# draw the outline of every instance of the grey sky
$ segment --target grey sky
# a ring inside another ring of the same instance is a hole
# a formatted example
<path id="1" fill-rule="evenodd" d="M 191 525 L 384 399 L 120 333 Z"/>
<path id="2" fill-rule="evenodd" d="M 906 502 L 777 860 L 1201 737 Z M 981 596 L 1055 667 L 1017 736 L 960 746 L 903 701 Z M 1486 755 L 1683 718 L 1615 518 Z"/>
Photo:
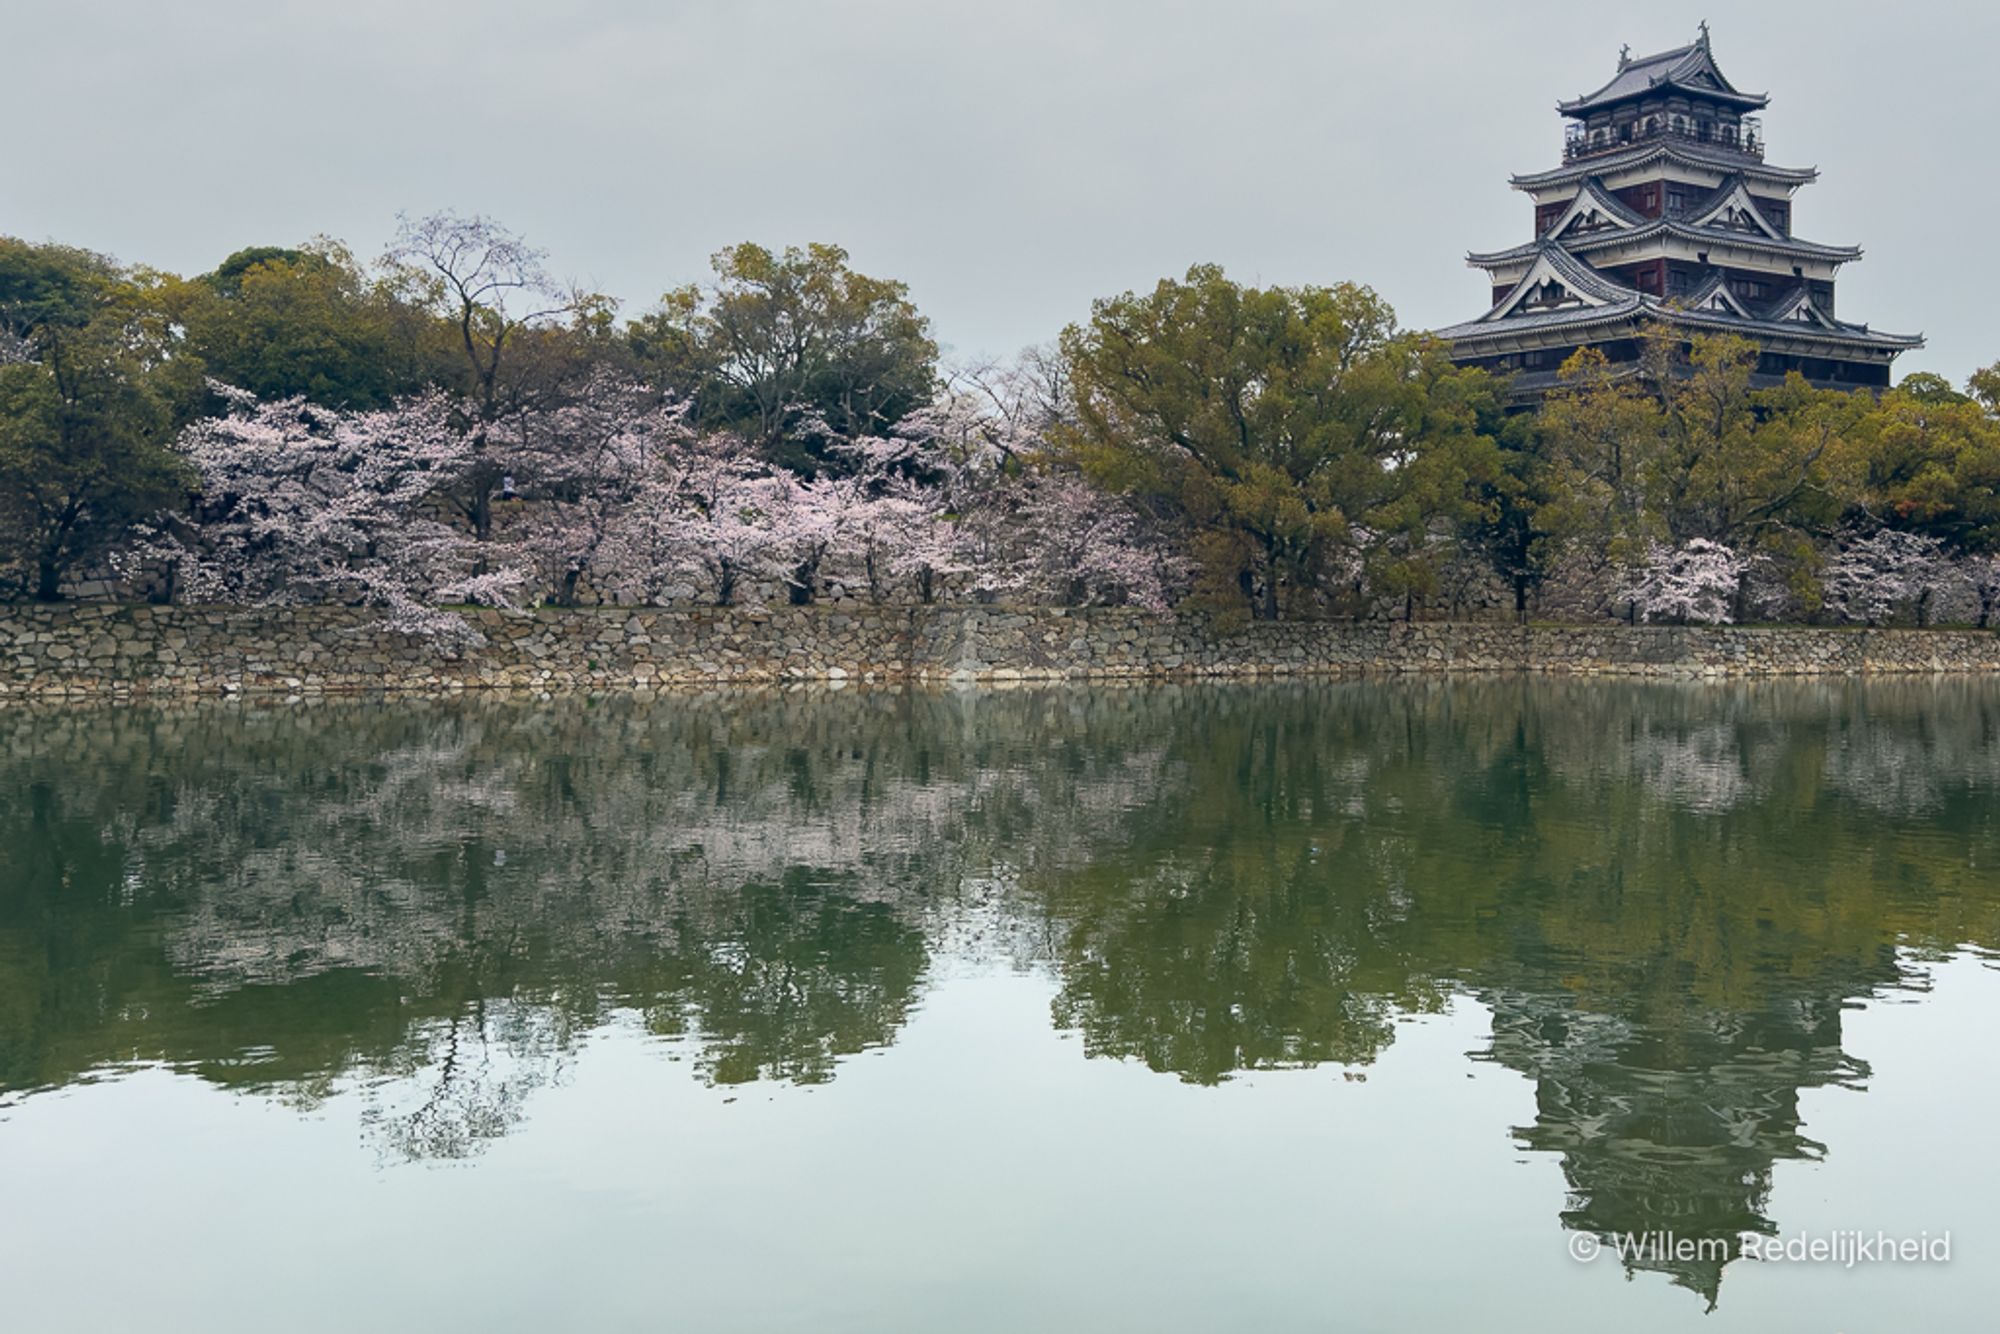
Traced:
<path id="1" fill-rule="evenodd" d="M 551 251 L 554 269 L 642 307 L 667 287 L 705 276 L 708 254 L 734 240 L 840 242 L 864 271 L 904 279 L 952 352 L 1005 354 L 1087 314 L 1089 301 L 1213 259 L 1239 279 L 1275 283 L 1371 282 L 1411 325 L 1442 325 L 1480 312 L 1486 288 L 1462 255 L 1528 238 L 1532 209 L 1506 176 L 1556 163 L 1561 129 L 1552 104 L 1608 79 L 1622 41 L 1639 53 L 1686 42 L 1706 15 L 1722 67 L 1739 86 L 1774 94 L 1765 123 L 1772 161 L 1822 168 L 1794 211 L 1800 235 L 1869 250 L 1843 277 L 1841 314 L 1932 340 L 1898 365 L 1953 376 L 2000 359 L 2000 333 L 1987 315 L 1996 273 L 1985 254 L 2000 189 L 1990 168 L 2000 7 L 1977 4 L 1764 3 L 1732 12 L 1711 4 L 1350 3 L 1256 0 L 1195 5 L 1153 0 L 323 0 L 0 0 L 11 131 L 0 180 L 0 232 L 80 244 L 179 272 L 201 271 L 238 246 L 332 234 L 372 257 L 392 233 L 396 213 L 450 207 L 493 214 Z"/>

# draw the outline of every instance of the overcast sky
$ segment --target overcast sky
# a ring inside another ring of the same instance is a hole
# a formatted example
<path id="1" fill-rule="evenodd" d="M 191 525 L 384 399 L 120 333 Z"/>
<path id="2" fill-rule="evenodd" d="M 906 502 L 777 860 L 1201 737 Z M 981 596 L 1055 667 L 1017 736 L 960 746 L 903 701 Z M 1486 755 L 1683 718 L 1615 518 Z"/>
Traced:
<path id="1" fill-rule="evenodd" d="M 234 248 L 333 234 L 370 258 L 389 240 L 398 213 L 450 208 L 492 214 L 550 251 L 552 269 L 643 308 L 666 288 L 705 276 L 710 253 L 734 241 L 841 243 L 864 272 L 905 280 L 953 354 L 1006 354 L 1088 314 L 1089 301 L 1215 260 L 1246 282 L 1374 284 L 1411 326 L 1441 325 L 1481 313 L 1487 288 L 1463 254 L 1528 239 L 1532 207 L 1506 177 L 1556 164 L 1562 127 L 1552 104 L 1605 82 L 1624 41 L 1640 53 L 1682 44 L 1710 17 L 1718 63 L 1739 87 L 1774 94 L 1764 122 L 1773 162 L 1821 168 L 1794 208 L 1801 236 L 1868 249 L 1842 278 L 1841 315 L 1931 339 L 1898 366 L 1962 376 L 2000 358 L 2000 330 L 1987 314 L 1997 273 L 1986 253 L 2000 191 L 1992 164 L 2000 5 L 1767 2 L 1729 14 L 1712 5 L 1570 3 L 1095 0 L 504 0 L 0 0 L 10 130 L 0 162 L 0 232 L 73 243 L 180 272 L 202 272 Z"/>

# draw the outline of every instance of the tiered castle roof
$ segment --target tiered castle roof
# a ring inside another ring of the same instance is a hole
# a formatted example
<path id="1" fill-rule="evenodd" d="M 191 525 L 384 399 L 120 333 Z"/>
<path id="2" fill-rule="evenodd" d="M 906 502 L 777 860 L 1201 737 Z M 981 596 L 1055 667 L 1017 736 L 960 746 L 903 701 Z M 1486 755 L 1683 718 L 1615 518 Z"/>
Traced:
<path id="1" fill-rule="evenodd" d="M 1494 304 L 1483 316 L 1436 332 L 1453 345 L 1455 360 L 1517 372 L 1517 385 L 1530 395 L 1552 383 L 1556 366 L 1579 346 L 1600 346 L 1613 361 L 1636 359 L 1639 334 L 1649 326 L 1743 335 L 1760 344 L 1759 375 L 1774 380 L 1795 369 L 1817 384 L 1850 387 L 1887 385 L 1890 362 L 1902 351 L 1922 344 L 1921 336 L 1882 333 L 1835 316 L 1834 281 L 1840 267 L 1861 258 L 1860 247 L 1809 242 L 1792 234 L 1791 196 L 1817 177 L 1817 170 L 1767 165 L 1757 113 L 1770 99 L 1734 88 L 1715 61 L 1705 24 L 1698 41 L 1654 56 L 1622 56 L 1615 76 L 1597 91 L 1557 104 L 1570 124 L 1562 167 L 1511 178 L 1537 204 L 1534 240 L 1466 257 L 1493 278 Z"/>
<path id="2" fill-rule="evenodd" d="M 1629 56 L 1629 48 L 1621 52 L 1617 75 L 1595 92 L 1557 105 L 1565 116 L 1584 118 L 1593 112 L 1643 97 L 1678 93 L 1738 107 L 1745 111 L 1761 110 L 1769 104 L 1768 95 L 1743 93 L 1728 81 L 1714 59 L 1705 22 L 1696 43 L 1636 59 Z"/>

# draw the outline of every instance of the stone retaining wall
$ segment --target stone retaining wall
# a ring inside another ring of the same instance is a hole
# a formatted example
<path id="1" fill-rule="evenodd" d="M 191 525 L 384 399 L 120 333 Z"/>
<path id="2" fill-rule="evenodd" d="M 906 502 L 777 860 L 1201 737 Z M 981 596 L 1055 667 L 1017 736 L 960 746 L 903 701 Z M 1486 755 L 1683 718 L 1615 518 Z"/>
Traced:
<path id="1" fill-rule="evenodd" d="M 1070 610 L 978 607 L 718 609 L 583 609 L 471 614 L 487 643 L 456 657 L 440 657 L 429 645 L 388 631 L 375 611 L 342 608 L 240 609 L 85 605 L 0 607 L 0 698 L 234 693 L 320 694 L 378 690 L 449 690 L 484 687 L 629 689 L 700 683 L 804 680 L 983 681 L 1462 671 L 1681 676 L 2000 672 L 2000 635 L 1981 631 L 1628 626 L 1519 626 L 1465 622 L 1287 623 L 1219 627 L 1206 618 L 1112 609 Z"/>

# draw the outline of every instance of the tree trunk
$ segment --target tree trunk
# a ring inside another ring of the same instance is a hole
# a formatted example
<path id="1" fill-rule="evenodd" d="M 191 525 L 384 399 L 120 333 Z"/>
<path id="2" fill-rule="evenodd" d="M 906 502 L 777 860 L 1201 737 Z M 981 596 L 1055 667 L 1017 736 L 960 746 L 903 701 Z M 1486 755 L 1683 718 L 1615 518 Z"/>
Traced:
<path id="1" fill-rule="evenodd" d="M 1275 544 L 1267 542 L 1264 566 L 1264 580 L 1262 592 L 1262 619 L 1274 621 L 1280 618 L 1280 608 L 1278 589 L 1278 562 L 1275 551 Z"/>
<path id="2" fill-rule="evenodd" d="M 814 603 L 820 558 L 814 555 L 796 566 L 788 580 L 788 597 L 791 605 L 809 605 Z"/>
<path id="3" fill-rule="evenodd" d="M 491 486 L 482 481 L 474 495 L 470 515 L 476 541 L 484 542 L 489 539 L 492 523 Z"/>
<path id="4" fill-rule="evenodd" d="M 53 559 L 43 558 L 37 562 L 37 578 L 35 600 L 42 602 L 56 602 L 62 600 L 61 587 L 62 566 Z"/>

